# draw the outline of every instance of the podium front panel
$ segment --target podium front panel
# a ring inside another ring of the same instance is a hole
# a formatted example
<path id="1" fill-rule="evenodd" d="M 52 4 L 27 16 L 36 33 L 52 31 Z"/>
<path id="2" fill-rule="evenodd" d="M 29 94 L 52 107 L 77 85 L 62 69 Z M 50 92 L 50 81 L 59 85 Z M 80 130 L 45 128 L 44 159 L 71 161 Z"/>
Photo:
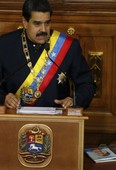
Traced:
<path id="1" fill-rule="evenodd" d="M 46 166 L 38 169 L 47 170 L 83 170 L 83 148 L 84 126 L 84 117 L 78 117 L 74 116 L 67 117 L 69 116 L 39 116 L 31 115 L 27 116 L 23 115 L 1 115 L 0 118 L 0 169 L 3 170 L 25 170 L 28 168 L 31 170 L 37 169 L 39 168 L 35 168 L 32 164 L 32 167 L 27 167 L 21 164 L 18 158 L 18 146 L 19 140 L 18 135 L 21 128 L 26 125 L 35 125 L 33 124 L 39 125 L 39 124 L 48 126 L 52 131 L 53 136 L 52 153 L 52 157 L 50 163 Z"/>

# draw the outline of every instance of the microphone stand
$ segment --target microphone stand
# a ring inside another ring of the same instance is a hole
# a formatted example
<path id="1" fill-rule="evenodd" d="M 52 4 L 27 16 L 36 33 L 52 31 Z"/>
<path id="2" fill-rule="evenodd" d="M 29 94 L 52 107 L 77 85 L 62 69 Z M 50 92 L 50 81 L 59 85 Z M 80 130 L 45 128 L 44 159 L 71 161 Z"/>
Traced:
<path id="1" fill-rule="evenodd" d="M 73 92 L 73 107 L 76 107 L 76 97 L 75 90 L 75 86 L 72 80 Z"/>

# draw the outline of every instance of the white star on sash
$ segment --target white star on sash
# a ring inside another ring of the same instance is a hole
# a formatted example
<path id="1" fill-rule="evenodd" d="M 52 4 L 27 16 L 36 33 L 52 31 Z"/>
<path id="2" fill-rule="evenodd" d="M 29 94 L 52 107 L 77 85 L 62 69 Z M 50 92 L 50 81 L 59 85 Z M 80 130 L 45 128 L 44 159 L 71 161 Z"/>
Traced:
<path id="1" fill-rule="evenodd" d="M 47 65 L 51 65 L 52 63 L 49 59 L 47 62 Z"/>
<path id="2" fill-rule="evenodd" d="M 51 54 L 54 59 L 56 57 L 56 53 L 55 52 L 51 52 L 53 53 Z"/>

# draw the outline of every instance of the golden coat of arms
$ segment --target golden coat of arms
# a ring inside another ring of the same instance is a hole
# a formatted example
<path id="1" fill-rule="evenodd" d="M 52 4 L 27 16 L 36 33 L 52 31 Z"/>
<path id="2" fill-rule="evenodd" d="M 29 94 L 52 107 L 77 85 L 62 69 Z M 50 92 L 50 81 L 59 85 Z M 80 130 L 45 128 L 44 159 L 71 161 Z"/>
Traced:
<path id="1" fill-rule="evenodd" d="M 52 157 L 52 147 L 53 137 L 51 129 L 47 126 L 43 124 L 25 124 L 20 130 L 18 136 L 18 157 L 21 164 L 27 167 L 39 167 L 39 168 L 47 166 L 50 162 Z"/>

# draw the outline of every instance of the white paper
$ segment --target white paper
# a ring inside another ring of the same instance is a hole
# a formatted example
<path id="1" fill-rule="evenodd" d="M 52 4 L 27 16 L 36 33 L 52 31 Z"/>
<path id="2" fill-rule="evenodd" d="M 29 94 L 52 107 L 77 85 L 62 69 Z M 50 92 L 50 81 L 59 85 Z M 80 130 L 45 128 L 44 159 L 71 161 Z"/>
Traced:
<path id="1" fill-rule="evenodd" d="M 19 109 L 17 109 L 17 113 L 20 114 L 62 114 L 62 110 L 56 110 L 56 108 L 52 107 L 24 107 L 26 106 L 22 107 Z"/>

